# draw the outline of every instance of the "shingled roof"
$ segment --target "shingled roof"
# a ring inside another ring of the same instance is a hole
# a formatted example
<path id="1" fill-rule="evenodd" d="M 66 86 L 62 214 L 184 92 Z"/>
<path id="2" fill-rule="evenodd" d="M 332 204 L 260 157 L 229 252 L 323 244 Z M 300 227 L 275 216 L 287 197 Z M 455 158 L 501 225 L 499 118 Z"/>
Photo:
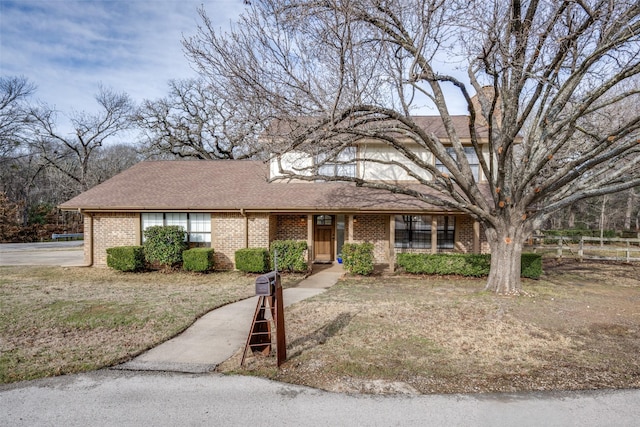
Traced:
<path id="1" fill-rule="evenodd" d="M 265 133 L 266 136 L 278 137 L 286 135 L 288 136 L 307 131 L 307 126 L 313 123 L 313 119 L 307 118 L 293 118 L 289 120 L 279 120 L 272 122 Z M 437 115 L 435 116 L 418 115 L 411 116 L 411 120 L 428 134 L 433 135 L 439 139 L 444 140 L 449 140 L 449 135 L 446 130 L 441 116 Z M 470 117 L 467 115 L 452 115 L 450 117 L 453 128 L 455 132 L 461 140 L 470 140 Z M 481 141 L 487 141 L 489 131 L 483 122 L 476 122 L 475 127 L 476 134 Z M 386 122 L 377 122 L 376 125 L 382 127 L 389 126 L 394 122 L 390 120 Z"/>
<path id="2" fill-rule="evenodd" d="M 244 210 L 249 211 L 287 212 L 337 212 L 341 211 L 362 212 L 400 212 L 423 211 L 441 212 L 445 209 L 430 205 L 407 196 L 395 194 L 386 191 L 357 187 L 351 183 L 329 182 L 268 182 L 268 166 L 261 161 L 229 160 L 201 161 L 152 161 L 142 162 L 64 203 L 60 207 L 65 210 L 102 211 L 197 211 L 223 212 Z"/>

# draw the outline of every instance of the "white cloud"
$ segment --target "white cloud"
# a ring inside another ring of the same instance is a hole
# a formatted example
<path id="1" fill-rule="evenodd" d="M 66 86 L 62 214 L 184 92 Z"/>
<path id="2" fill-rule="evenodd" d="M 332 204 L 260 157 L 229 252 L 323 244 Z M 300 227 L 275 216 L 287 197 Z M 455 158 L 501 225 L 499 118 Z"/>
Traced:
<path id="1" fill-rule="evenodd" d="M 203 4 L 209 16 L 216 25 L 223 26 L 236 19 L 245 7 L 242 0 L 49 0 L 0 0 L 0 75 L 26 76 L 38 86 L 36 98 L 56 107 L 60 112 L 69 113 L 74 110 L 91 112 L 97 109 L 94 98 L 100 84 L 129 94 L 138 102 L 145 98 L 156 98 L 166 95 L 168 79 L 188 77 L 194 74 L 182 52 L 181 39 L 195 33 L 198 20 L 197 8 Z"/>

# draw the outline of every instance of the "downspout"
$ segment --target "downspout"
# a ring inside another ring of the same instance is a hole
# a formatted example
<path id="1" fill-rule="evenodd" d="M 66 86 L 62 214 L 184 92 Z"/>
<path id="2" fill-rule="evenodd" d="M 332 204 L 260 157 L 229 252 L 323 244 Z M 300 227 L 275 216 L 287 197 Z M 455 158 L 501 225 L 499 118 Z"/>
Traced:
<path id="1" fill-rule="evenodd" d="M 243 207 L 240 210 L 241 215 L 244 217 L 244 248 L 248 248 L 249 237 L 248 226 L 249 225 L 248 221 L 248 217 Z"/>

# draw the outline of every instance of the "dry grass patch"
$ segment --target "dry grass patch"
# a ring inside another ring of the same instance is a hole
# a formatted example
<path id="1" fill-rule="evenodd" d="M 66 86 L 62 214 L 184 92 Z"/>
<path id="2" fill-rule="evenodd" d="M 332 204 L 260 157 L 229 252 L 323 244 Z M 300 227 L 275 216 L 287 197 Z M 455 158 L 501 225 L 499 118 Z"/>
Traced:
<path id="1" fill-rule="evenodd" d="M 0 382 L 4 383 L 94 369 L 123 362 L 181 332 L 201 316 L 212 309 L 254 295 L 255 276 L 232 272 L 218 272 L 210 274 L 175 272 L 170 274 L 158 272 L 138 273 L 123 273 L 108 269 L 64 267 L 0 267 Z M 295 276 L 284 279 L 296 281 L 300 278 Z"/>
<path id="2" fill-rule="evenodd" d="M 288 361 L 278 371 L 272 358 L 248 358 L 246 369 L 239 369 L 237 356 L 220 367 L 222 371 L 247 373 L 334 391 L 381 393 L 450 393 L 640 387 L 640 266 L 552 261 L 544 269 L 548 272 L 542 280 L 525 282 L 526 297 L 504 297 L 481 291 L 485 283 L 483 279 L 393 277 L 347 278 L 319 297 L 292 306 L 286 311 L 288 350 Z"/>

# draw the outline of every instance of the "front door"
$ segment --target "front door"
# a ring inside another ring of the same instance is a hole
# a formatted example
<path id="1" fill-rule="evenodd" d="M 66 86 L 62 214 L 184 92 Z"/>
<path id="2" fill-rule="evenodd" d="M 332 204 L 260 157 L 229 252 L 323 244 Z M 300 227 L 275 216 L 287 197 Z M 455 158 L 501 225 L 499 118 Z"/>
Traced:
<path id="1" fill-rule="evenodd" d="M 319 215 L 315 217 L 314 240 L 314 246 L 315 262 L 329 262 L 333 261 L 333 234 L 334 232 L 333 217 L 328 215 Z"/>

